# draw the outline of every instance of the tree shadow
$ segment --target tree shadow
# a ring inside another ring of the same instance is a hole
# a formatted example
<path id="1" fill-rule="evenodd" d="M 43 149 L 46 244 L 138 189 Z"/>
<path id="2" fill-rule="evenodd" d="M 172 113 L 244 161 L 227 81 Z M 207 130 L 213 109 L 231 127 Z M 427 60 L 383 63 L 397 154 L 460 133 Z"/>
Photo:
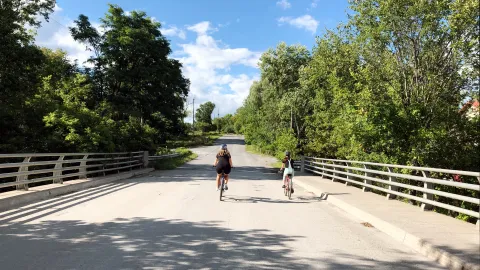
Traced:
<path id="1" fill-rule="evenodd" d="M 45 211 L 47 211 L 39 215 L 35 215 L 34 217 L 25 219 L 15 224 L 23 224 L 67 209 L 84 203 L 116 192 L 125 189 L 135 186 L 140 183 L 112 183 L 88 189 L 83 191 L 77 192 L 47 200 L 21 207 L 18 209 L 11 211 L 5 211 L 0 216 L 0 227 L 11 221 Z"/>
<path id="2" fill-rule="evenodd" d="M 285 199 L 277 199 L 262 197 L 237 196 L 229 196 L 228 193 L 224 196 L 223 202 L 242 203 L 262 203 L 285 204 L 302 204 L 316 202 L 320 202 L 321 200 L 317 197 L 304 196 L 294 197 L 293 196 L 291 200 Z"/>
<path id="3" fill-rule="evenodd" d="M 235 230 L 222 227 L 215 221 L 198 223 L 176 220 L 137 218 L 128 219 L 120 218 L 110 222 L 93 224 L 80 221 L 46 221 L 36 224 L 24 224 L 0 228 L 0 259 L 3 269 L 143 269 L 151 267 L 165 269 L 283 269 L 307 269 L 312 264 L 299 262 L 294 258 L 289 256 L 293 250 L 287 245 L 300 237 L 275 234 L 267 230 Z"/>
<path id="4" fill-rule="evenodd" d="M 45 221 L 34 224 L 21 224 L 0 228 L 0 259 L 3 269 L 373 269 L 441 269 L 435 263 L 410 259 L 406 256 L 399 260 L 381 261 L 348 253 L 348 246 L 343 250 L 333 250 L 326 252 L 314 252 L 303 257 L 297 254 L 291 244 L 304 237 L 278 234 L 263 229 L 239 230 L 222 227 L 218 221 L 191 222 L 177 219 L 168 220 L 167 219 L 135 218 L 118 218 L 111 222 L 99 223 L 89 223 L 77 220 L 63 221 Z"/>

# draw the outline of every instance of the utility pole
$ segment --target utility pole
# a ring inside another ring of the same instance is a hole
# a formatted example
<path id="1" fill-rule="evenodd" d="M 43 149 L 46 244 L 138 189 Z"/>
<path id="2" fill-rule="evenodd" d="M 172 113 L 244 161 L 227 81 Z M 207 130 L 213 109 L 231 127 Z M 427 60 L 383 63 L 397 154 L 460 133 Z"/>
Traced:
<path id="1" fill-rule="evenodd" d="M 192 125 L 194 131 L 195 123 L 195 116 L 194 103 L 195 99 L 193 98 L 192 106 L 193 120 Z"/>
<path id="2" fill-rule="evenodd" d="M 217 118 L 219 118 L 219 108 L 217 108 Z"/>
<path id="3" fill-rule="evenodd" d="M 293 112 L 291 107 L 291 121 L 290 128 L 293 129 Z"/>

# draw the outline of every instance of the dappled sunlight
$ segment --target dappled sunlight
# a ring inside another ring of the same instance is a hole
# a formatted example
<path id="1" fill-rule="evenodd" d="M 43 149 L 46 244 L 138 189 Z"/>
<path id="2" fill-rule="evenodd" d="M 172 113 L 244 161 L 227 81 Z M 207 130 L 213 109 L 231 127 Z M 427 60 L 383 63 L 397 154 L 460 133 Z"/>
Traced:
<path id="1" fill-rule="evenodd" d="M 11 266 L 17 269 L 29 269 L 32 265 L 31 258 L 35 258 L 36 269 L 49 269 L 50 263 L 64 269 L 76 265 L 83 269 L 124 269 L 158 267 L 165 269 L 253 269 L 411 269 L 416 266 L 420 269 L 440 269 L 436 265 L 407 259 L 396 261 L 381 261 L 354 255 L 338 250 L 332 250 L 323 254 L 316 253 L 308 254 L 304 257 L 298 256 L 289 244 L 304 237 L 277 234 L 265 229 L 238 230 L 221 227 L 219 221 L 199 222 L 192 222 L 176 219 L 171 220 L 142 218 L 123 218 L 103 223 L 89 223 L 77 220 L 61 221 L 46 221 L 36 224 L 23 224 L 0 229 L 0 240 L 2 244 L 0 248 L 0 260 L 2 264 Z M 21 260 L 9 254 L 28 254 L 28 258 Z M 52 249 L 44 247 L 55 247 L 56 253 L 52 253 Z"/>

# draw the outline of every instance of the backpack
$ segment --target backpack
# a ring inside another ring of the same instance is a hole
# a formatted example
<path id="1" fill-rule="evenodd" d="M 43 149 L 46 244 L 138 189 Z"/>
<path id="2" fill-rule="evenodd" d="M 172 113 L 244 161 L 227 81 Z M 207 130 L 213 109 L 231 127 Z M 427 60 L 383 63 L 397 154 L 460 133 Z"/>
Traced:
<path id="1" fill-rule="evenodd" d="M 285 168 L 285 170 L 284 174 L 286 174 L 293 175 L 294 171 L 293 164 L 292 166 L 291 159 L 290 159 L 288 160 L 289 166 Z"/>

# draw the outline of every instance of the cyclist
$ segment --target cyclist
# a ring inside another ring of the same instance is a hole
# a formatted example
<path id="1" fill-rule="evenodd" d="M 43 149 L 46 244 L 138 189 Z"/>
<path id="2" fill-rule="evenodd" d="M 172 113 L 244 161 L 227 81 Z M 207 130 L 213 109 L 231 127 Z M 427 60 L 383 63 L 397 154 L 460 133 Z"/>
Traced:
<path id="1" fill-rule="evenodd" d="M 216 158 L 214 165 L 214 167 L 216 167 L 217 176 L 216 181 L 216 190 L 219 191 L 220 185 L 220 178 L 222 173 L 224 173 L 225 179 L 225 187 L 224 185 L 225 190 L 228 190 L 228 186 L 227 186 L 229 178 L 229 174 L 233 166 L 232 164 L 232 160 L 231 155 L 227 148 L 227 144 L 223 144 L 221 147 L 220 151 L 217 153 Z"/>
<path id="2" fill-rule="evenodd" d="M 281 171 L 283 172 L 283 184 L 282 188 L 285 188 L 287 172 L 285 169 L 285 168 L 289 168 L 290 164 L 292 166 L 292 170 L 290 170 L 291 174 L 289 174 L 290 179 L 292 186 L 291 193 L 294 193 L 293 183 L 293 179 L 294 173 L 293 166 L 294 160 L 292 159 L 289 151 L 287 151 L 285 152 L 285 156 L 282 160 L 282 166 L 280 170 Z"/>

